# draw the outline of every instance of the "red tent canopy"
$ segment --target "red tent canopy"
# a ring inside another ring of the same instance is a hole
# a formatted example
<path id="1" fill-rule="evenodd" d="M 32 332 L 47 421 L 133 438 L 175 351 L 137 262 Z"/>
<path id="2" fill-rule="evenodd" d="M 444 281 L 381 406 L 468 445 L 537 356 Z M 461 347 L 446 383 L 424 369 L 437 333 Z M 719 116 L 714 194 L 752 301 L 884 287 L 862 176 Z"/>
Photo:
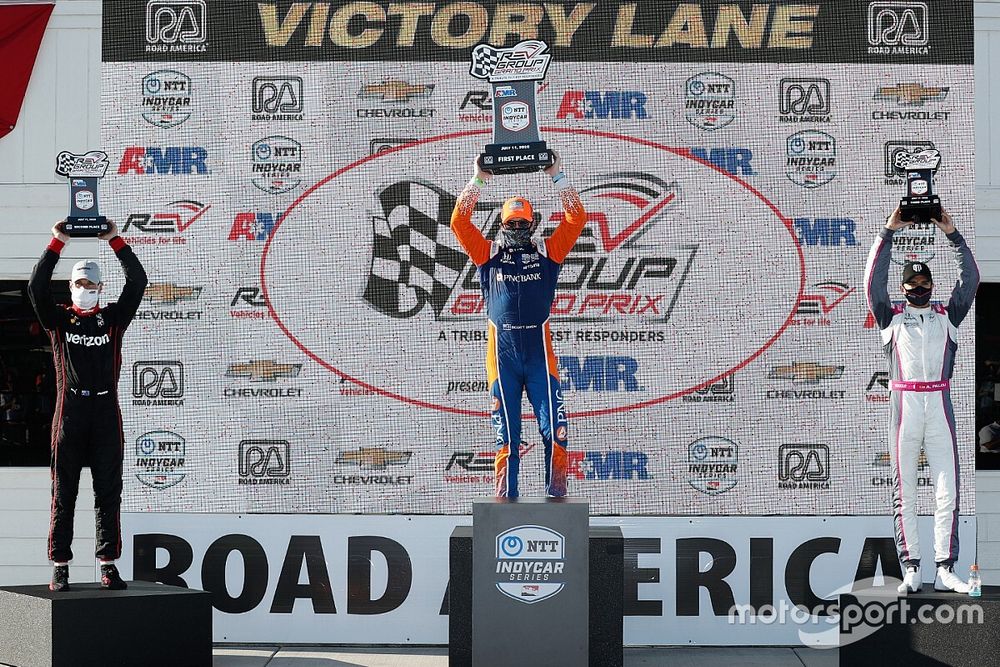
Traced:
<path id="1" fill-rule="evenodd" d="M 33 68 L 40 43 L 55 4 L 20 4 L 0 6 L 0 62 L 3 66 L 0 70 L 0 114 L 0 138 L 13 129 L 17 122 L 25 93 Z"/>

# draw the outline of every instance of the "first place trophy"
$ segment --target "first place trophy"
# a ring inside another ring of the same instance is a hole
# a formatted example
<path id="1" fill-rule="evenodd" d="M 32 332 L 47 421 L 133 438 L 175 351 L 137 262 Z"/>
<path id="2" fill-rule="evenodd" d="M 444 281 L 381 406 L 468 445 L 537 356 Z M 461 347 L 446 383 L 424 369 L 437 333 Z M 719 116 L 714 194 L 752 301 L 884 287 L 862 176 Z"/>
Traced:
<path id="1" fill-rule="evenodd" d="M 98 180 L 104 176 L 108 167 L 108 155 L 101 151 L 91 151 L 83 155 L 77 155 L 64 150 L 57 155 L 56 175 L 68 177 L 70 186 L 70 212 L 62 229 L 69 237 L 96 237 L 109 231 L 110 227 L 105 216 L 100 215 L 98 207 L 97 190 Z"/>
<path id="2" fill-rule="evenodd" d="M 500 48 L 481 43 L 473 49 L 470 74 L 476 78 L 489 81 L 492 89 L 493 111 L 493 143 L 486 145 L 478 161 L 482 169 L 493 174 L 529 173 L 553 165 L 554 157 L 539 134 L 535 97 L 537 82 L 544 78 L 551 56 L 545 52 L 549 46 L 538 40 L 525 40 L 512 47 Z"/>
<path id="3" fill-rule="evenodd" d="M 914 153 L 901 152 L 896 157 L 896 166 L 906 172 L 907 194 L 900 201 L 901 220 L 909 222 L 920 223 L 929 223 L 933 220 L 940 220 L 942 215 L 940 198 L 933 191 L 933 175 L 937 171 L 941 158 L 940 152 L 932 148 Z"/>

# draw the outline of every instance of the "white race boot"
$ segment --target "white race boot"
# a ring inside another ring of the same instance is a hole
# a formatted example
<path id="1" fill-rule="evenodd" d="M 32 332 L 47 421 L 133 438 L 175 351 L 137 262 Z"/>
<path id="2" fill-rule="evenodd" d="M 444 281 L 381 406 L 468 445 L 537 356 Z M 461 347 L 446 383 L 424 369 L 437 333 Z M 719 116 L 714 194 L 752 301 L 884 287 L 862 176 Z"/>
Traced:
<path id="1" fill-rule="evenodd" d="M 898 593 L 904 595 L 908 593 L 915 593 L 920 591 L 922 587 L 922 581 L 919 566 L 908 565 L 902 582 L 897 588 Z"/>
<path id="2" fill-rule="evenodd" d="M 935 590 L 943 592 L 950 591 L 967 594 L 969 590 L 968 584 L 957 576 L 954 572 L 952 566 L 938 566 L 937 571 L 937 577 L 935 583 Z"/>

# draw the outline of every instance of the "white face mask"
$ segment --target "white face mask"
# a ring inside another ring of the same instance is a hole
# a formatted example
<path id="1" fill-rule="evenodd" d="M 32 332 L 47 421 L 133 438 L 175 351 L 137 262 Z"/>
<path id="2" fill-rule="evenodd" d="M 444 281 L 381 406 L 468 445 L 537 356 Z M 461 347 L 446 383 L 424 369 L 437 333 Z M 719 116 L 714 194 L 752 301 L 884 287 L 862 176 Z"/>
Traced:
<path id="1" fill-rule="evenodd" d="M 98 305 L 99 297 L 99 290 L 95 288 L 88 289 L 83 287 L 71 286 L 71 298 L 74 305 L 81 310 L 88 310 L 92 309 Z"/>

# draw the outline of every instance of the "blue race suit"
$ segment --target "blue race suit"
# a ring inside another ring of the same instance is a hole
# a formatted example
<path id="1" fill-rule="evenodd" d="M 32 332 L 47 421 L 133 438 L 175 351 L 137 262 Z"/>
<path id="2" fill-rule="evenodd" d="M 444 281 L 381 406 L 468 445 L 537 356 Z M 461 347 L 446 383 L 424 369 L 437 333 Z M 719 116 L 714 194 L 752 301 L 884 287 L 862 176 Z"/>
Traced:
<path id="1" fill-rule="evenodd" d="M 549 316 L 562 263 L 580 235 L 587 217 L 577 192 L 564 177 L 557 185 L 564 210 L 563 219 L 549 238 L 515 247 L 505 247 L 487 240 L 470 220 L 482 190 L 472 181 L 461 193 L 452 215 L 451 226 L 463 248 L 478 267 L 488 318 L 487 374 L 491 397 L 491 419 L 496 432 L 495 493 L 497 497 L 517 497 L 520 459 L 522 391 L 526 391 L 538 423 L 544 447 L 546 493 L 551 496 L 565 496 L 567 492 L 567 422 L 549 324 Z"/>

